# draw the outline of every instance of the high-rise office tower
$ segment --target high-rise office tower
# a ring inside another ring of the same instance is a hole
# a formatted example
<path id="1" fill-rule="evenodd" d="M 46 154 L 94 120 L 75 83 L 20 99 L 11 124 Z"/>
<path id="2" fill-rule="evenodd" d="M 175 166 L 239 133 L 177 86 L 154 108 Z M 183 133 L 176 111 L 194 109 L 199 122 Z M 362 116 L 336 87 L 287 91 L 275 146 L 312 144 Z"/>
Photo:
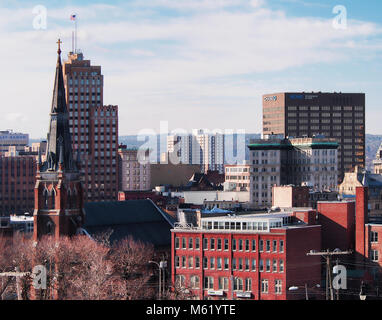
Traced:
<path id="1" fill-rule="evenodd" d="M 345 172 L 350 170 L 356 166 L 365 167 L 365 94 L 361 93 L 306 93 L 287 93 L 267 94 L 263 96 L 263 136 L 275 134 L 293 137 L 311 137 L 319 135 L 323 135 L 328 138 L 335 138 L 340 144 L 338 151 L 338 159 L 339 181 L 342 181 Z"/>
<path id="2" fill-rule="evenodd" d="M 64 81 L 66 92 L 66 100 L 68 105 L 70 130 L 72 137 L 72 146 L 75 153 L 79 152 L 81 159 L 81 167 L 83 178 L 85 201 L 104 201 L 117 200 L 118 184 L 118 106 L 103 106 L 103 92 L 104 78 L 101 72 L 101 66 L 92 66 L 90 60 L 84 60 L 82 52 L 69 52 L 68 60 L 63 64 Z"/>

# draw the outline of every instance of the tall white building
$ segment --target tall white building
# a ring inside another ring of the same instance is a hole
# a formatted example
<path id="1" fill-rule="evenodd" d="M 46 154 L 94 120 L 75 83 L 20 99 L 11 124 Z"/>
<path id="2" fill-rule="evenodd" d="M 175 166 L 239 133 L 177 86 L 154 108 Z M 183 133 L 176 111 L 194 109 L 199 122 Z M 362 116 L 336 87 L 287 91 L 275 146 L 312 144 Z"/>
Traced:
<path id="1" fill-rule="evenodd" d="M 251 202 L 258 207 L 270 207 L 272 204 L 272 187 L 292 184 L 298 186 L 309 186 L 315 191 L 337 190 L 338 165 L 338 143 L 335 139 L 325 138 L 310 138 L 278 139 L 270 138 L 268 139 L 256 140 L 248 146 L 250 153 L 251 175 L 250 184 Z"/>
<path id="2" fill-rule="evenodd" d="M 206 133 L 202 130 L 198 130 L 192 134 L 169 135 L 167 138 L 167 151 L 169 155 L 169 161 L 175 162 L 173 160 L 186 164 L 200 164 L 202 172 L 206 172 L 209 170 L 218 171 L 223 174 L 224 170 L 224 135 L 217 133 Z"/>

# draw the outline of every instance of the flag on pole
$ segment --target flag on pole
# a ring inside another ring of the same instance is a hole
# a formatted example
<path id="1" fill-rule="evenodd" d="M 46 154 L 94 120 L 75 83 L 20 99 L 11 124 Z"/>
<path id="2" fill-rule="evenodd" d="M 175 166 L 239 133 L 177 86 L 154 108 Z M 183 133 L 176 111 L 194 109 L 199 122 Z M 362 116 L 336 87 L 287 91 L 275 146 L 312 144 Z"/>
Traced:
<path id="1" fill-rule="evenodd" d="M 75 21 L 76 19 L 76 15 L 71 15 L 70 17 L 71 21 Z"/>

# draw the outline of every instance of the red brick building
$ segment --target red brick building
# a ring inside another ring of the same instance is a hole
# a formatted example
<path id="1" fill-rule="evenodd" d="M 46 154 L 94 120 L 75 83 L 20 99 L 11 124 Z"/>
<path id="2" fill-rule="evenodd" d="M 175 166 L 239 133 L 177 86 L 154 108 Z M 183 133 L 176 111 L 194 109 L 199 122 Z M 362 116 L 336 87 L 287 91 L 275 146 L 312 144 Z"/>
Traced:
<path id="1" fill-rule="evenodd" d="M 23 214 L 27 212 L 31 214 L 33 213 L 34 203 L 34 190 L 36 171 L 36 156 L 28 156 L 0 157 L 0 158 L 0 215 Z"/>
<path id="2" fill-rule="evenodd" d="M 201 218 L 200 226 L 192 226 L 177 225 L 172 231 L 172 282 L 178 287 L 189 292 L 194 299 L 241 299 L 264 300 L 288 300 L 305 298 L 305 290 L 289 291 L 290 287 L 311 288 L 321 282 L 321 263 L 319 257 L 312 257 L 305 255 L 311 250 L 321 250 L 321 226 L 304 223 L 313 221 L 314 212 L 299 212 L 280 213 L 270 214 L 249 214 L 237 216 L 224 216 Z M 310 292 L 311 298 L 316 293 Z"/>
<path id="3" fill-rule="evenodd" d="M 322 225 L 322 247 L 324 250 L 328 249 L 333 250 L 337 248 L 344 250 L 355 249 L 355 215 L 356 203 L 352 201 L 345 202 L 335 201 L 319 202 L 317 204 L 318 219 L 317 224 Z"/>

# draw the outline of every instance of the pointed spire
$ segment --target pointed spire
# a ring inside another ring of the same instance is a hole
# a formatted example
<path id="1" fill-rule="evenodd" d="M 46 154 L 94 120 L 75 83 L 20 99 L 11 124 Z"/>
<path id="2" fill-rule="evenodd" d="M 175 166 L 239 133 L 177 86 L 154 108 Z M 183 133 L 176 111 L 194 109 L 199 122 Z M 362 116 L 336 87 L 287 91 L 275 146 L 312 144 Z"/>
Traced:
<path id="1" fill-rule="evenodd" d="M 73 158 L 71 136 L 69 128 L 69 116 L 66 103 L 66 95 L 64 83 L 63 70 L 61 62 L 61 42 L 60 38 L 57 42 L 58 46 L 58 53 L 52 103 L 50 118 L 50 124 L 47 145 L 47 154 L 46 152 L 47 159 L 45 167 L 51 171 L 55 171 L 59 169 L 59 163 L 61 166 L 62 170 L 77 170 L 73 165 Z"/>

